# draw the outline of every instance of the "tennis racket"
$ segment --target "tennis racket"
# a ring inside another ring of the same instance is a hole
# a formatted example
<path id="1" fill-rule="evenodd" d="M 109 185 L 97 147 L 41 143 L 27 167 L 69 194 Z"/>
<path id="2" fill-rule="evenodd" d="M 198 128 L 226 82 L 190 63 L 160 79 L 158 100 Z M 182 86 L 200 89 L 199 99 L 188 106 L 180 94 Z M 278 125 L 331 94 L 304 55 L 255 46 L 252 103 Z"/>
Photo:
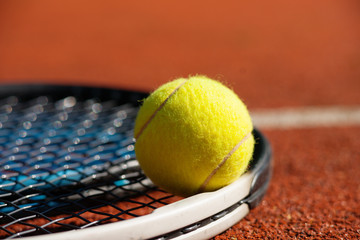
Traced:
<path id="1" fill-rule="evenodd" d="M 147 93 L 91 87 L 43 85 L 19 85 L 15 86 L 1 86 L 0 94 L 0 238 L 26 237 L 32 239 L 118 239 L 207 239 L 224 231 L 246 216 L 250 210 L 258 205 L 267 190 L 271 175 L 271 149 L 269 143 L 256 128 L 253 133 L 257 143 L 252 161 L 247 172 L 233 183 L 217 191 L 198 194 L 187 198 L 175 196 L 156 187 L 143 173 L 136 159 L 134 149 L 133 128 L 140 100 L 146 97 Z"/>

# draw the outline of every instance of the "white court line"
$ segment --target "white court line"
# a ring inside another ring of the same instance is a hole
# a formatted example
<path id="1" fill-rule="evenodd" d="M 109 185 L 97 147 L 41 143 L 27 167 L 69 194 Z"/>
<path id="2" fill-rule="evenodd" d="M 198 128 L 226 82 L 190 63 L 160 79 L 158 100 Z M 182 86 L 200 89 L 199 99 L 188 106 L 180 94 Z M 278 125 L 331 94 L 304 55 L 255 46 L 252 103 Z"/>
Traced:
<path id="1" fill-rule="evenodd" d="M 360 106 L 332 106 L 328 107 L 311 107 L 289 108 L 254 110 L 249 112 L 251 116 L 255 127 L 266 129 L 282 129 L 301 128 L 324 127 L 347 126 L 353 126 L 360 125 Z"/>

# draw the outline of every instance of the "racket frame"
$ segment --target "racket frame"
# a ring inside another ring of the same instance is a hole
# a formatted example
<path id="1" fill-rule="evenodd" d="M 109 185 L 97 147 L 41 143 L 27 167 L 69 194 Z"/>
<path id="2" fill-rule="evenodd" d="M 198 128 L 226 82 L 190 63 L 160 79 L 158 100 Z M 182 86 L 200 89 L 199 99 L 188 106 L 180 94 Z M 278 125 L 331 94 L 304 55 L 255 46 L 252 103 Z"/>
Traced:
<path id="1" fill-rule="evenodd" d="M 263 197 L 268 187 L 271 176 L 272 169 L 271 156 L 271 148 L 269 142 L 259 131 L 255 129 L 254 134 L 257 143 L 255 147 L 254 158 L 250 169 L 235 182 L 217 191 L 198 194 L 159 208 L 155 210 L 150 214 L 127 220 L 83 229 L 43 235 L 25 238 L 29 240 L 37 240 L 48 239 L 50 235 L 52 240 L 79 239 L 117 239 L 121 236 L 122 239 L 147 239 L 151 238 L 162 239 L 172 238 L 175 239 L 200 239 L 209 238 L 218 234 L 224 231 L 239 221 L 248 214 L 250 210 L 258 205 Z M 92 87 L 45 85 L 33 84 L 35 85 L 16 85 L 2 86 L 0 89 L 0 96 L 4 97 L 9 96 L 18 95 L 27 98 L 36 95 L 50 95 L 55 96 L 62 95 L 64 91 L 70 96 L 77 96 L 97 98 L 114 99 L 135 104 L 139 104 L 139 100 L 146 97 L 147 93 Z M 208 223 L 202 226 L 202 223 L 208 221 Z"/>

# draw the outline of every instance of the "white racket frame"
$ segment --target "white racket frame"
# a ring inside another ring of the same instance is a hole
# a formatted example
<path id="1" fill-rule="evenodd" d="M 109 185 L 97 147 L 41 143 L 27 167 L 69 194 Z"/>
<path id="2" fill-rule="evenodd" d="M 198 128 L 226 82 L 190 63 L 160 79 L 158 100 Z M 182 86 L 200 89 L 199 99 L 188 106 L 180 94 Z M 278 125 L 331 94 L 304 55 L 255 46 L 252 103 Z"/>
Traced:
<path id="1" fill-rule="evenodd" d="M 155 210 L 150 214 L 142 216 L 136 218 L 94 227 L 64 232 L 24 238 L 28 240 L 46 240 L 50 238 L 53 240 L 87 240 L 91 239 L 95 240 L 128 239 L 144 239 L 153 238 L 185 227 L 212 216 L 233 205 L 246 197 L 249 193 L 254 176 L 250 171 L 242 176 L 235 182 L 217 191 L 198 194 L 159 208 Z M 250 210 L 245 202 L 232 212 L 217 220 L 192 232 L 173 238 L 178 240 L 183 239 L 208 239 L 226 230 L 247 215 Z"/>

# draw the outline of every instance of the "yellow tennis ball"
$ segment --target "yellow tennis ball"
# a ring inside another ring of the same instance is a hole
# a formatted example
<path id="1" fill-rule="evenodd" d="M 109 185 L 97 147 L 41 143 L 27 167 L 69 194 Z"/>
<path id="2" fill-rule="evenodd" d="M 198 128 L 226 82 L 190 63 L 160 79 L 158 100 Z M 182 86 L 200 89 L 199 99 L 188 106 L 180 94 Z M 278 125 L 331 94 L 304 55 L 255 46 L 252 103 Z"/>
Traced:
<path id="1" fill-rule="evenodd" d="M 160 87 L 144 100 L 143 104 L 138 113 L 135 124 L 134 135 L 136 140 L 135 152 L 141 167 L 146 175 L 158 186 L 172 193 L 182 196 L 187 196 L 206 191 L 216 190 L 233 182 L 246 171 L 248 164 L 252 157 L 254 146 L 254 139 L 252 134 L 253 126 L 248 110 L 244 104 L 234 92 L 219 82 L 203 76 L 194 76 L 187 79 L 181 78 L 165 84 Z"/>

